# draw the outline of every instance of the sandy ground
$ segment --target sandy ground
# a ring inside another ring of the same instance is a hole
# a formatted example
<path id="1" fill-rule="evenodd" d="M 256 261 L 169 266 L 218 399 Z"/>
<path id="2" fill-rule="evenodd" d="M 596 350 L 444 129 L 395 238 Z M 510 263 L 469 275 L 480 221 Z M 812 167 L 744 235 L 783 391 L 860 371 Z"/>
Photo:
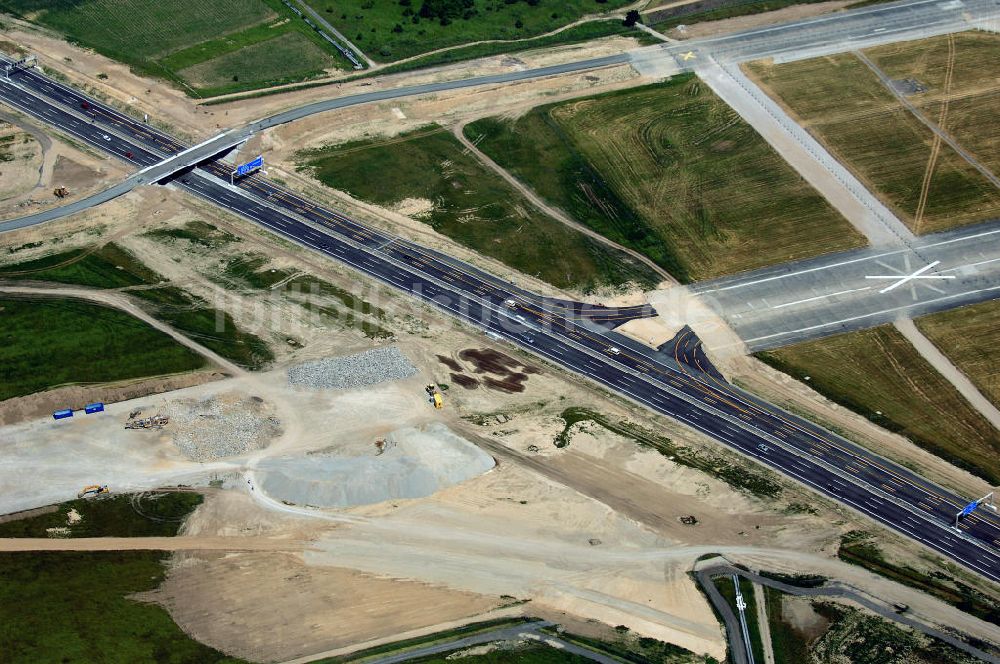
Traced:
<path id="1" fill-rule="evenodd" d="M 236 555 L 184 555 L 176 557 L 165 584 L 143 598 L 163 604 L 178 624 L 191 636 L 202 642 L 224 647 L 228 653 L 255 661 L 279 661 L 386 637 L 396 640 L 397 635 L 430 626 L 435 630 L 446 628 L 441 623 L 474 617 L 500 606 L 504 600 L 414 581 L 383 578 L 339 567 L 303 566 L 299 556 L 247 553 Z"/>
<path id="2" fill-rule="evenodd" d="M 43 158 L 42 144 L 29 132 L 12 124 L 0 121 L 0 139 L 6 146 L 5 154 L 9 161 L 0 162 L 0 204 L 6 205 L 11 201 L 20 199 L 28 192 L 32 191 L 40 183 Z"/>
<path id="3" fill-rule="evenodd" d="M 212 492 L 185 527 L 184 536 L 200 539 L 258 536 L 282 549 L 290 542 L 307 542 L 292 552 L 177 553 L 166 584 L 156 595 L 187 633 L 227 652 L 264 662 L 339 648 L 476 617 L 516 600 L 530 600 L 523 613 L 628 625 L 636 631 L 721 657 L 725 642 L 711 610 L 686 574 L 698 556 L 720 550 L 740 556 L 769 552 L 777 564 L 791 565 L 801 558 L 827 565 L 842 531 L 874 526 L 790 484 L 779 502 L 768 502 L 733 492 L 728 486 L 605 431 L 576 425 L 569 448 L 556 449 L 551 442 L 563 425 L 557 414 L 574 404 L 643 424 L 680 444 L 702 447 L 743 464 L 709 441 L 674 422 L 604 396 L 532 359 L 542 373 L 529 375 L 524 393 L 508 394 L 484 388 L 447 390 L 443 412 L 427 405 L 422 388 L 429 381 L 448 383 L 451 370 L 437 355 L 455 360 L 463 349 L 483 347 L 480 339 L 416 304 L 363 287 L 341 270 L 316 264 L 315 273 L 362 292 L 387 310 L 400 346 L 421 372 L 405 381 L 337 394 L 288 389 L 280 369 L 289 364 L 329 354 L 347 354 L 372 344 L 356 331 L 333 329 L 309 320 L 283 321 L 269 338 L 278 346 L 294 325 L 304 347 L 282 349 L 274 373 L 235 377 L 110 406 L 102 416 L 61 422 L 41 418 L 0 429 L 0 512 L 71 498 L 84 484 L 107 483 L 117 492 L 166 484 L 221 481 L 225 490 Z M 318 510 L 281 503 L 246 485 L 244 475 L 262 458 L 303 454 L 336 446 L 346 454 L 374 454 L 374 441 L 398 428 L 440 422 L 500 460 L 498 468 L 424 498 L 392 501 L 344 510 Z M 117 215 L 88 218 L 96 234 L 76 218 L 53 225 L 61 249 L 111 237 L 170 279 L 207 298 L 217 296 L 240 321 L 267 331 L 276 317 L 296 318 L 280 292 L 225 292 L 207 276 L 229 257 L 253 251 L 274 257 L 275 265 L 313 271 L 314 256 L 263 237 L 251 225 L 181 201 L 172 192 L 156 190 L 115 201 Z M 261 452 L 200 464 L 185 459 L 170 442 L 169 432 L 127 432 L 121 427 L 128 410 L 139 405 L 150 414 L 167 401 L 221 393 L 259 396 L 272 406 L 284 429 Z M 143 231 L 199 218 L 245 238 L 221 249 L 186 249 L 140 235 Z M 784 514 L 789 502 L 812 504 L 817 514 Z M 47 247 L 22 249 L 10 261 L 39 256 Z M 678 517 L 695 515 L 698 525 L 683 525 Z M 475 424 L 498 412 L 504 421 Z"/>
<path id="4" fill-rule="evenodd" d="M 148 550 L 171 551 L 290 551 L 301 550 L 304 546 L 304 542 L 286 539 L 272 540 L 255 537 L 99 537 L 97 538 L 77 538 L 57 539 L 39 538 L 8 538 L 0 539 L 0 551 L 7 552 L 50 551 L 125 551 Z"/>
<path id="5" fill-rule="evenodd" d="M 72 144 L 60 134 L 53 132 L 16 111 L 0 105 L 0 136 L 13 135 L 13 161 L 0 163 L 0 219 L 18 217 L 67 203 L 109 186 L 124 178 L 127 171 L 125 165 L 118 161 Z M 56 187 L 65 187 L 69 194 L 61 199 L 53 194 Z"/>

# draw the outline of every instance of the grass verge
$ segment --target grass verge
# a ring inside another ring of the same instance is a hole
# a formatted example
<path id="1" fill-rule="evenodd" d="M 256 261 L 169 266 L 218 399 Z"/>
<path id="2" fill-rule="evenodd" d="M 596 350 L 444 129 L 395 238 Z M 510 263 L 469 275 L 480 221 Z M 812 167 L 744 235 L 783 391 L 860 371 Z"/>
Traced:
<path id="1" fill-rule="evenodd" d="M 824 634 L 812 647 L 813 661 L 828 662 L 864 662 L 870 664 L 965 664 L 972 661 L 968 655 L 945 643 L 908 631 L 887 620 L 856 609 L 828 602 L 813 602 L 814 609 L 831 623 Z"/>
<path id="2" fill-rule="evenodd" d="M 653 662 L 660 664 L 718 664 L 717 660 L 709 656 L 698 655 L 679 646 L 635 634 L 622 625 L 615 628 L 617 637 L 613 640 L 601 640 L 581 635 L 544 627 L 542 631 L 589 650 L 606 655 L 617 661 L 633 664 L 647 664 Z"/>
<path id="3" fill-rule="evenodd" d="M 785 595 L 779 591 L 769 587 L 763 586 L 774 661 L 780 663 L 810 662 L 809 639 L 784 617 L 782 608 Z"/>
<path id="4" fill-rule="evenodd" d="M 326 185 L 349 192 L 353 196 L 390 208 L 408 199 L 424 201 L 427 211 L 413 216 L 466 247 L 496 259 L 525 274 L 536 276 L 558 287 L 570 287 L 587 291 L 606 284 L 621 285 L 633 280 L 647 287 L 658 281 L 652 271 L 628 255 L 609 248 L 535 210 L 519 193 L 465 152 L 460 142 L 444 129 L 433 125 L 388 140 L 360 141 L 308 151 L 300 155 L 301 167 Z"/>
<path id="5" fill-rule="evenodd" d="M 995 461 L 1000 450 L 1000 434 L 912 346 L 900 333 L 889 325 L 797 344 L 757 354 L 758 358 L 799 380 L 807 381 L 811 387 L 828 398 L 864 416 L 878 425 L 907 437 L 919 446 L 962 468 L 994 483 L 1000 482 L 1000 472 Z"/>
<path id="6" fill-rule="evenodd" d="M 0 301 L 0 401 L 70 384 L 114 382 L 191 371 L 201 368 L 207 363 L 202 357 L 163 333 L 123 312 L 113 309 L 69 298 L 18 299 L 6 297 Z"/>
<path id="7" fill-rule="evenodd" d="M 663 31 L 682 25 L 719 20 L 774 11 L 794 5 L 818 3 L 825 0 L 700 0 L 662 9 L 654 8 L 644 12 L 644 21 L 656 30 Z M 891 0 L 878 0 L 883 2 Z"/>
<path id="8" fill-rule="evenodd" d="M 788 166 L 758 134 L 692 74 L 684 74 L 667 82 L 539 107 L 514 121 L 490 118 L 466 125 L 466 136 L 495 161 L 571 217 L 616 242 L 641 252 L 685 283 L 863 245 L 863 238 L 810 186 Z"/>

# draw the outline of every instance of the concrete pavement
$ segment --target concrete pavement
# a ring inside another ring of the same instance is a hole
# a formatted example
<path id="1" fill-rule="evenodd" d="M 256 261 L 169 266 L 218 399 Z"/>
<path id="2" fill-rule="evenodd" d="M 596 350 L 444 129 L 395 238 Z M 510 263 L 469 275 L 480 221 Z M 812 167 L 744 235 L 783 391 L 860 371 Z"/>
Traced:
<path id="1" fill-rule="evenodd" d="M 766 350 L 806 340 L 893 322 L 900 317 L 911 317 L 1000 297 L 1000 220 L 962 229 L 918 237 L 907 246 L 894 249 L 866 248 L 763 269 L 699 283 L 691 287 L 692 291 L 722 317 L 744 341 L 751 351 Z M 918 277 L 888 290 L 893 284 L 931 264 L 935 264 Z"/>

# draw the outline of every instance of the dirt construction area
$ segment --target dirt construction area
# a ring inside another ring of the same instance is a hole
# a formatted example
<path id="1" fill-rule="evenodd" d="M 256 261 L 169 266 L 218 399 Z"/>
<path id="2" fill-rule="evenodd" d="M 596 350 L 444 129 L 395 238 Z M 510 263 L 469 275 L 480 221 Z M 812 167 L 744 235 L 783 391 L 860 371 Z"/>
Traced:
<path id="1" fill-rule="evenodd" d="M 169 282 L 228 311 L 241 326 L 265 337 L 277 356 L 266 371 L 224 376 L 215 371 L 158 379 L 153 394 L 110 393 L 106 412 L 54 422 L 49 413 L 73 393 L 77 401 L 104 388 L 72 385 L 0 404 L 7 425 L 0 427 L 0 514 L 70 500 L 84 485 L 107 484 L 115 494 L 181 484 L 208 492 L 174 543 L 167 581 L 147 598 L 164 605 L 182 629 L 207 645 L 257 662 L 277 661 L 432 632 L 501 612 L 629 626 L 637 632 L 722 658 L 725 635 L 688 574 L 698 556 L 715 552 L 780 569 L 821 569 L 889 597 L 904 590 L 835 560 L 841 533 L 874 525 L 783 480 L 777 495 L 757 496 L 590 420 L 567 425 L 567 409 L 586 408 L 614 422 L 627 421 L 676 445 L 749 473 L 761 470 L 675 422 L 606 396 L 507 346 L 492 344 L 434 312 L 362 282 L 355 275 L 270 239 L 251 225 L 188 202 L 168 189 L 129 194 L 103 209 L 49 226 L 57 241 L 30 230 L 10 237 L 22 248 L 8 260 L 33 260 L 51 252 L 113 241 Z M 253 275 L 313 275 L 362 297 L 394 339 L 376 340 L 292 301 L 302 295 L 275 287 L 253 289 L 231 269 L 249 255 L 270 257 Z M 904 601 L 930 620 L 951 618 L 944 605 L 907 596 Z M 645 341 L 673 333 L 680 320 L 632 330 Z M 429 404 L 425 385 L 449 384 L 441 411 Z M 192 239 L 164 238 L 161 231 L 194 233 L 197 219 L 216 228 Z M 925 567 L 919 553 L 899 542 L 891 554 Z M 169 418 L 162 428 L 124 428 L 157 414 Z M 719 366 L 731 372 L 738 362 L 720 356 Z M 455 375 L 477 382 L 463 387 Z"/>
<path id="2" fill-rule="evenodd" d="M 591 423 L 571 426 L 569 446 L 557 449 L 551 442 L 565 423 L 545 405 L 554 393 L 576 404 L 588 394 L 544 370 L 530 375 L 521 394 L 487 389 L 448 391 L 446 410 L 435 410 L 423 387 L 449 367 L 405 343 L 417 374 L 392 365 L 403 379 L 379 374 L 362 387 L 315 387 L 334 378 L 312 374 L 314 385 L 291 384 L 289 375 L 302 377 L 297 364 L 110 405 L 104 413 L 56 422 L 47 417 L 3 428 L 0 513 L 68 499 L 84 485 L 101 482 L 122 493 L 179 484 L 206 487 L 206 498 L 177 537 L 161 546 L 175 551 L 165 584 L 143 598 L 164 605 L 181 628 L 203 643 L 253 661 L 275 661 L 437 630 L 484 616 L 519 614 L 572 617 L 619 625 L 717 657 L 725 656 L 724 639 L 711 610 L 687 574 L 699 556 L 717 552 L 776 568 L 807 567 L 853 575 L 852 582 L 872 584 L 876 579 L 829 559 L 840 533 L 856 525 L 849 514 L 815 500 L 815 510 L 789 512 L 788 505 L 810 499 L 789 486 L 778 500 L 760 500 Z M 926 616 L 947 616 L 948 608 L 907 595 L 907 601 Z M 157 415 L 170 418 L 158 428 L 127 428 Z M 667 423 L 659 430 L 675 440 L 690 440 L 680 428 Z M 354 368 L 365 362 L 346 356 L 321 365 Z M 106 549 L 102 542 L 71 541 L 74 549 Z M 883 597 L 907 591 L 882 581 Z"/>
<path id="3" fill-rule="evenodd" d="M 169 188 L 146 188 L 79 216 L 6 236 L 14 250 L 0 260 L 4 265 L 112 243 L 163 281 L 109 289 L 119 298 L 170 286 L 230 315 L 239 329 L 259 336 L 274 354 L 263 369 L 224 373 L 218 368 L 115 386 L 69 385 L 0 402 L 0 515 L 68 501 L 87 485 L 107 484 L 114 495 L 180 485 L 204 492 L 205 498 L 172 541 L 45 540 L 46 549 L 97 550 L 143 548 L 172 551 L 165 582 L 139 599 L 160 603 L 185 632 L 206 645 L 254 662 L 275 662 L 322 653 L 338 654 L 496 616 L 519 615 L 620 626 L 723 660 L 727 649 L 722 628 L 689 574 L 698 558 L 712 553 L 777 571 L 826 573 L 903 604 L 928 622 L 957 622 L 952 608 L 835 559 L 842 533 L 876 525 L 738 456 L 673 420 L 656 416 L 505 344 L 495 344 L 433 310 Z M 586 76 L 559 77 L 505 89 L 457 92 L 403 104 L 373 106 L 304 121 L 302 141 L 278 129 L 248 147 L 274 154 L 272 173 L 307 191 L 315 185 L 293 169 L 297 149 L 365 136 L 381 125 L 392 135 L 441 116 L 454 123 L 476 114 L 519 111 L 538 101 L 633 84 L 633 73 L 611 68 Z M 189 140 L 331 92 L 332 87 L 264 98 L 260 102 L 204 107 L 90 53 L 33 31 L 22 41 L 43 54 L 47 67 L 66 61 L 66 76 L 124 104 L 163 109 L 159 124 L 190 127 Z M 502 275 L 505 270 L 460 250 L 404 214 L 337 199 L 339 207 L 363 220 L 391 227 Z M 694 316 L 631 324 L 630 335 L 655 346 Z M 571 48 L 547 57 L 490 58 L 481 71 L 542 65 L 584 53 Z M 887 555 L 924 569 L 938 569 L 908 543 L 882 532 Z M 56 421 L 48 414 L 63 404 L 106 400 L 106 412 Z M 766 494 L 728 484 L 718 470 L 761 478 Z M 731 340 L 707 323 L 697 326 L 713 350 L 729 348 Z M 714 358 L 726 373 L 743 365 L 734 349 Z M 432 382 L 441 390 L 445 406 L 436 410 L 424 388 Z M 40 550 L 42 545 L 5 540 L 0 550 Z M 960 627 L 988 639 L 991 627 L 970 620 Z M 627 433 L 639 430 L 663 444 L 659 449 Z M 360 82 L 343 86 L 339 93 L 372 89 Z"/>

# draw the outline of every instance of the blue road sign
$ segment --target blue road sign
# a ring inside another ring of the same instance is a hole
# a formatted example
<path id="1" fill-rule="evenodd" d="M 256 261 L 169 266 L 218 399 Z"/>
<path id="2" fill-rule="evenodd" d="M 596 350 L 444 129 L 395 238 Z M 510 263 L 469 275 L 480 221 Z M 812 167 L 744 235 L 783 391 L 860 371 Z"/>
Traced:
<path id="1" fill-rule="evenodd" d="M 238 166 L 236 172 L 236 176 L 244 176 L 263 167 L 263 159 L 262 155 L 249 162 Z"/>
<path id="2" fill-rule="evenodd" d="M 966 516 L 975 510 L 978 505 L 978 501 L 973 501 L 964 507 L 960 515 L 962 517 Z"/>

